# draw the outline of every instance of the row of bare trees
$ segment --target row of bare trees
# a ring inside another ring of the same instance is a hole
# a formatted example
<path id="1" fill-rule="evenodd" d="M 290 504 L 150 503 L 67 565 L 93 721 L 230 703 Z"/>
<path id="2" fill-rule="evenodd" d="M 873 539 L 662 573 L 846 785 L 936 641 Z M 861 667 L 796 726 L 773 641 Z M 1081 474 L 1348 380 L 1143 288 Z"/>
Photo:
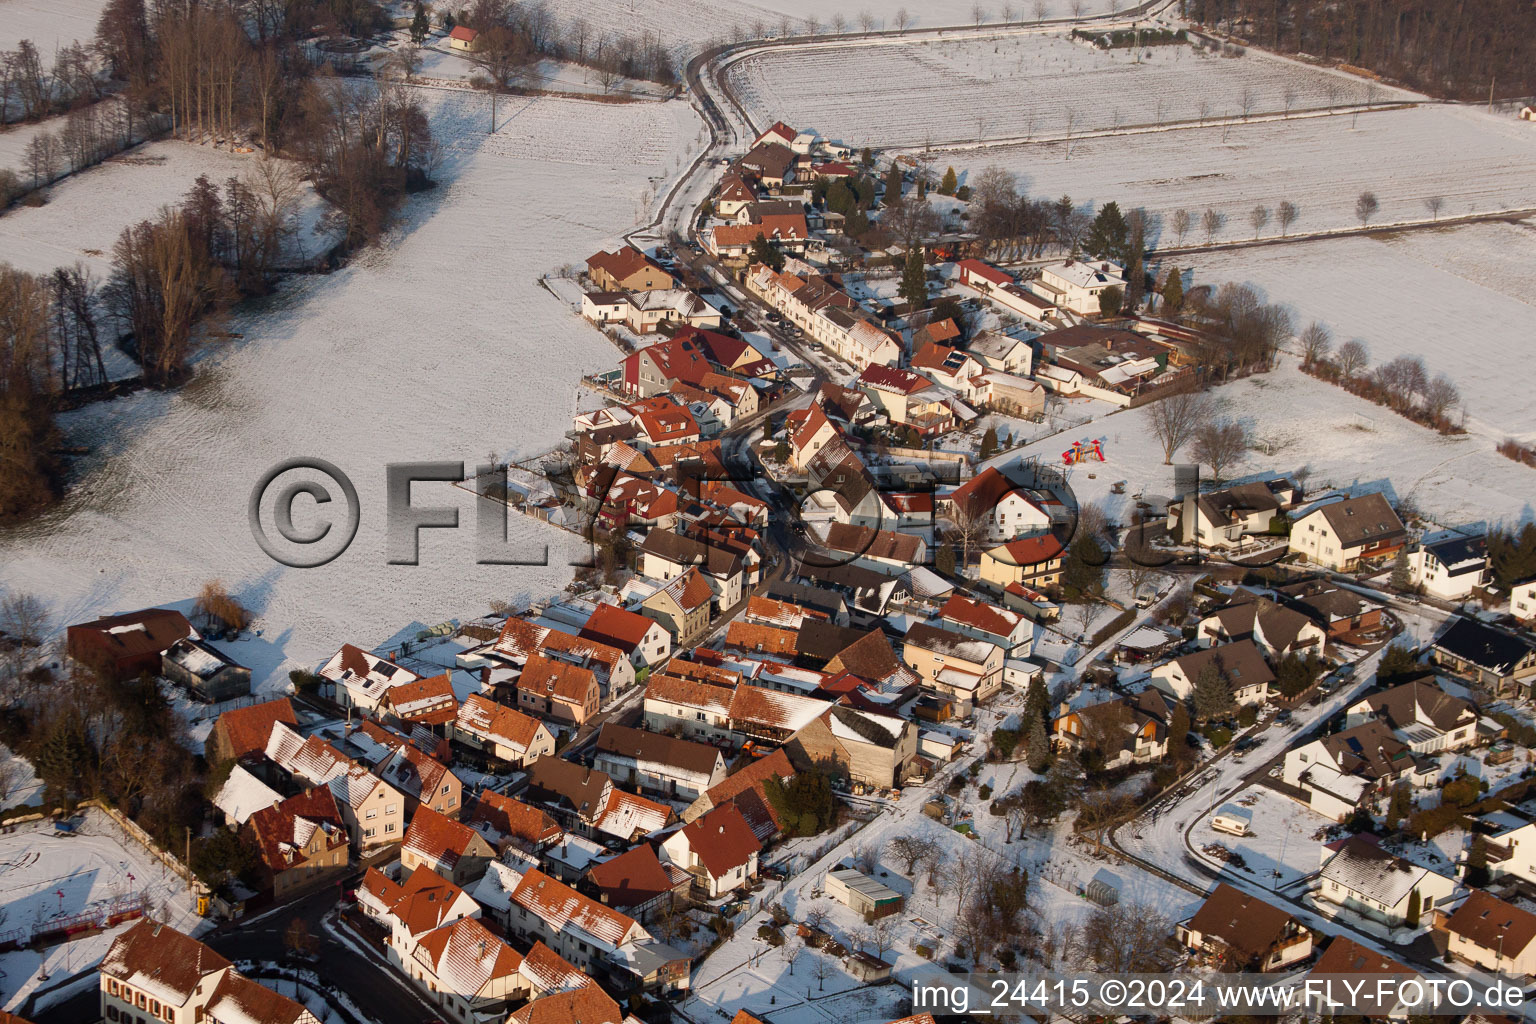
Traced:
<path id="1" fill-rule="evenodd" d="M 59 47 L 50 66 L 33 42 L 25 39 L 19 42 L 15 50 L 0 50 L 0 124 L 12 121 L 36 119 L 49 114 L 101 99 L 103 94 L 99 59 L 92 48 L 78 42 Z"/>
<path id="2" fill-rule="evenodd" d="M 605 88 L 611 90 L 621 77 L 672 85 L 678 78 L 665 42 L 658 33 L 625 34 L 608 30 L 578 16 L 562 24 L 544 3 L 514 3 L 509 0 L 476 0 L 459 17 L 457 22 L 483 33 L 476 49 L 482 57 L 495 51 L 522 53 L 532 58 L 547 57 L 568 60 L 594 69 Z"/>
<path id="3" fill-rule="evenodd" d="M 1076 251 L 1091 226 L 1093 218 L 1089 209 L 1076 205 L 1068 196 L 1055 200 L 1035 199 L 1020 193 L 1016 175 L 1000 167 L 990 166 L 981 171 L 972 183 L 972 228 L 977 231 L 982 252 L 1003 260 L 1039 258 L 1052 243 L 1067 253 Z"/>
<path id="4" fill-rule="evenodd" d="M 1303 370 L 1336 383 L 1397 413 L 1445 433 L 1457 433 L 1463 428 L 1450 415 L 1462 404 L 1462 396 L 1454 381 L 1443 373 L 1431 377 L 1422 359 L 1416 356 L 1401 355 L 1368 371 L 1369 351 L 1360 339 L 1349 339 L 1335 349 L 1331 333 L 1326 326 L 1313 321 L 1298 336 Z"/>

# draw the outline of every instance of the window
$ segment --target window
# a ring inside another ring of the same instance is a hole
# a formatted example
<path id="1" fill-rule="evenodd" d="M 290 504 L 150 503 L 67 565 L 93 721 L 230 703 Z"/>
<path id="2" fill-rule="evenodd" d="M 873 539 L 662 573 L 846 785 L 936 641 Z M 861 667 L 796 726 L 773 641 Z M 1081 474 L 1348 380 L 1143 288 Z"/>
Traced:
<path id="1" fill-rule="evenodd" d="M 365 829 L 363 833 L 365 838 L 370 838 L 374 837 L 376 830 L 370 827 Z"/>
<path id="2" fill-rule="evenodd" d="M 377 808 L 368 809 L 365 814 L 365 818 L 370 820 L 376 817 L 377 813 Z"/>
<path id="3" fill-rule="evenodd" d="M 386 823 L 384 830 L 386 834 L 390 834 L 394 832 L 396 828 L 396 824 L 391 822 L 392 823 Z"/>
<path id="4" fill-rule="evenodd" d="M 119 1018 L 119 1013 L 118 1008 L 114 1005 L 109 1005 L 107 1008 L 107 1019 L 111 1021 L 117 1021 Z"/>
<path id="5" fill-rule="evenodd" d="M 107 990 L 109 995 L 116 996 L 119 994 L 120 987 L 118 981 L 109 979 L 107 985 Z"/>
<path id="6" fill-rule="evenodd" d="M 157 1000 L 150 1000 L 149 1009 L 152 1015 L 159 1016 L 161 1011 L 161 1003 Z"/>
<path id="7" fill-rule="evenodd" d="M 386 806 L 386 813 L 392 815 L 397 813 L 399 808 L 399 804 L 390 804 Z"/>
<path id="8" fill-rule="evenodd" d="M 442 793 L 445 795 L 450 792 L 450 784 L 445 784 L 442 788 Z"/>

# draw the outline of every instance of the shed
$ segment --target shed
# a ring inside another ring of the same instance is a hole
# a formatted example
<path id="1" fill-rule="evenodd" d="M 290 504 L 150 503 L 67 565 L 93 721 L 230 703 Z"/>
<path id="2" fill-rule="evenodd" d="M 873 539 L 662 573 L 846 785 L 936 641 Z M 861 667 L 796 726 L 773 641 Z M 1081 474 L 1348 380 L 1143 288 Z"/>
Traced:
<path id="1" fill-rule="evenodd" d="M 1084 895 L 1091 901 L 1101 906 L 1110 906 L 1118 903 L 1120 896 L 1120 881 L 1116 875 L 1101 869 L 1088 883 L 1084 890 Z"/>
<path id="2" fill-rule="evenodd" d="M 869 954 L 860 951 L 849 954 L 844 961 L 844 966 L 850 975 L 867 984 L 877 984 L 888 983 L 891 979 L 892 965 Z"/>
<path id="3" fill-rule="evenodd" d="M 863 916 L 877 918 L 900 912 L 904 906 L 904 898 L 900 893 L 852 868 L 842 868 L 827 872 L 825 888 L 829 896 Z"/>

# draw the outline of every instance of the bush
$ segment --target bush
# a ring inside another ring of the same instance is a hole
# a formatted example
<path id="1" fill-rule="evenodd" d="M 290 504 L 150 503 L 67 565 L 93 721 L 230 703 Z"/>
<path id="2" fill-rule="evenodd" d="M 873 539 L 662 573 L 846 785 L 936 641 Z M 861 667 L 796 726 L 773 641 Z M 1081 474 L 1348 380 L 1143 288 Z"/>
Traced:
<path id="1" fill-rule="evenodd" d="M 785 940 L 780 929 L 770 924 L 764 924 L 759 927 L 757 931 L 758 937 L 769 943 L 772 946 L 777 947 L 782 946 Z"/>
<path id="2" fill-rule="evenodd" d="M 1245 728 L 1251 727 L 1256 724 L 1258 716 L 1258 710 L 1256 706 L 1249 704 L 1241 707 L 1238 714 L 1238 720 L 1240 725 Z"/>
<path id="3" fill-rule="evenodd" d="M 1204 726 L 1201 730 L 1202 735 L 1218 750 L 1223 748 L 1231 742 L 1232 732 L 1230 728 L 1219 724 L 1211 723 Z"/>
<path id="4" fill-rule="evenodd" d="M 295 692 L 309 694 L 317 692 L 324 681 L 322 677 L 314 673 L 299 669 L 289 671 L 289 678 L 295 689 Z"/>
<path id="5" fill-rule="evenodd" d="M 914 952 L 925 959 L 932 959 L 933 951 L 928 945 L 920 943 L 914 946 Z"/>
<path id="6" fill-rule="evenodd" d="M 984 801 L 989 800 L 992 794 L 992 786 L 984 784 L 979 787 L 978 794 L 979 798 Z"/>
<path id="7" fill-rule="evenodd" d="M 1461 776 L 1446 783 L 1442 790 L 1442 802 L 1461 808 L 1467 808 L 1478 800 L 1483 792 L 1478 779 L 1471 776 Z"/>

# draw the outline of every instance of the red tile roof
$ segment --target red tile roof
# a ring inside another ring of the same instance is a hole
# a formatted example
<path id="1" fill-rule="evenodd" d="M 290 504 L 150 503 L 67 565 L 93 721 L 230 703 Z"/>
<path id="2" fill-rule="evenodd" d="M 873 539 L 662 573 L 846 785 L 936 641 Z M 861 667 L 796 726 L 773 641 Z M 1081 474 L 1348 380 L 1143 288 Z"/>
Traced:
<path id="1" fill-rule="evenodd" d="M 613 604 L 602 603 L 598 605 L 578 635 L 596 640 L 629 652 L 640 646 L 649 631 L 656 623 L 652 620 Z"/>
<path id="2" fill-rule="evenodd" d="M 475 803 L 466 809 L 463 818 L 466 822 L 483 822 L 502 835 L 536 848 L 557 841 L 564 835 L 564 831 L 548 813 L 514 798 L 489 790 L 482 792 Z"/>
<path id="3" fill-rule="evenodd" d="M 480 694 L 472 694 L 460 705 L 455 724 L 456 728 L 477 736 L 494 740 L 504 745 L 526 751 L 533 742 L 541 725 L 537 720 L 514 709 L 498 703 Z"/>
<path id="4" fill-rule="evenodd" d="M 626 908 L 643 904 L 673 889 L 678 884 L 661 863 L 653 847 L 647 844 L 642 844 L 614 858 L 596 865 L 588 870 L 586 878 L 601 891 L 604 903 L 619 908 Z"/>
<path id="5" fill-rule="evenodd" d="M 423 803 L 415 810 L 403 841 L 402 850 L 411 852 L 427 860 L 450 869 L 476 844 L 485 848 L 484 853 L 491 853 L 484 839 L 466 824 L 449 818 Z"/>
<path id="6" fill-rule="evenodd" d="M 395 714 L 403 720 L 431 725 L 441 725 L 454 720 L 459 706 L 452 687 L 450 673 L 445 671 L 441 674 L 402 684 L 387 690 L 380 701 L 394 709 Z"/>
<path id="7" fill-rule="evenodd" d="M 798 633 L 792 630 L 738 620 L 730 623 L 725 640 L 726 646 L 743 651 L 793 657 L 796 652 Z"/>
<path id="8" fill-rule="evenodd" d="M 645 693 L 645 699 L 654 699 L 687 706 L 711 710 L 724 715 L 730 705 L 733 694 L 731 689 L 666 674 L 650 676 Z M 669 672 L 685 664 L 675 659 L 668 666 Z"/>
<path id="9" fill-rule="evenodd" d="M 625 1016 L 616 1002 L 599 988 L 592 986 L 561 993 L 554 993 L 538 997 L 507 1017 L 508 1024 L 621 1024 Z"/>
<path id="10" fill-rule="evenodd" d="M 469 42 L 473 42 L 477 37 L 479 33 L 476 29 L 467 26 L 457 25 L 450 31 L 450 38 Z"/>
<path id="11" fill-rule="evenodd" d="M 252 814 L 246 824 L 256 838 L 263 862 L 271 873 L 280 873 L 304 861 L 301 851 L 308 846 L 317 831 L 324 831 L 329 836 L 321 845 L 322 850 L 328 851 L 346 847 L 348 840 L 343 819 L 330 788 L 325 786 L 317 786 Z"/>
<path id="12" fill-rule="evenodd" d="M 584 706 L 591 695 L 598 693 L 598 685 L 592 670 L 540 655 L 532 655 L 527 660 L 516 684 L 518 690 L 531 692 L 549 699 L 555 699 Z"/>
<path id="13" fill-rule="evenodd" d="M 739 809 L 733 804 L 724 804 L 684 827 L 681 832 L 686 838 L 689 847 L 712 878 L 721 878 L 737 867 L 747 864 L 753 855 L 761 851 L 761 845 Z"/>
<path id="14" fill-rule="evenodd" d="M 222 732 L 229 743 L 231 756 L 237 759 L 249 753 L 265 750 L 274 724 L 280 721 L 294 727 L 298 724 L 293 706 L 287 697 L 226 711 L 219 716 L 215 729 Z"/>
<path id="15" fill-rule="evenodd" d="M 403 885 L 397 885 L 370 868 L 365 878 L 365 887 L 382 898 L 386 909 L 406 927 L 410 934 L 419 936 L 435 929 L 448 922 L 452 916 L 468 910 L 475 905 L 461 888 L 424 865 L 415 869 Z"/>
<path id="16" fill-rule="evenodd" d="M 199 941 L 157 921 L 146 918 L 137 922 L 114 940 L 99 968 L 103 975 L 138 986 L 153 987 L 173 993 L 183 1002 L 189 999 L 203 978 L 233 966 L 230 962 Z"/>
<path id="17" fill-rule="evenodd" d="M 764 842 L 782 828 L 778 814 L 766 796 L 764 782 L 771 775 L 781 780 L 787 779 L 795 774 L 793 766 L 784 751 L 780 748 L 738 770 L 707 791 L 706 795 L 713 806 L 733 804 L 741 811 L 759 840 Z"/>
<path id="18" fill-rule="evenodd" d="M 1047 562 L 1061 557 L 1064 551 L 1062 544 L 1053 534 L 1042 534 L 1017 539 L 1002 546 L 1016 565 L 1026 566 Z"/>

